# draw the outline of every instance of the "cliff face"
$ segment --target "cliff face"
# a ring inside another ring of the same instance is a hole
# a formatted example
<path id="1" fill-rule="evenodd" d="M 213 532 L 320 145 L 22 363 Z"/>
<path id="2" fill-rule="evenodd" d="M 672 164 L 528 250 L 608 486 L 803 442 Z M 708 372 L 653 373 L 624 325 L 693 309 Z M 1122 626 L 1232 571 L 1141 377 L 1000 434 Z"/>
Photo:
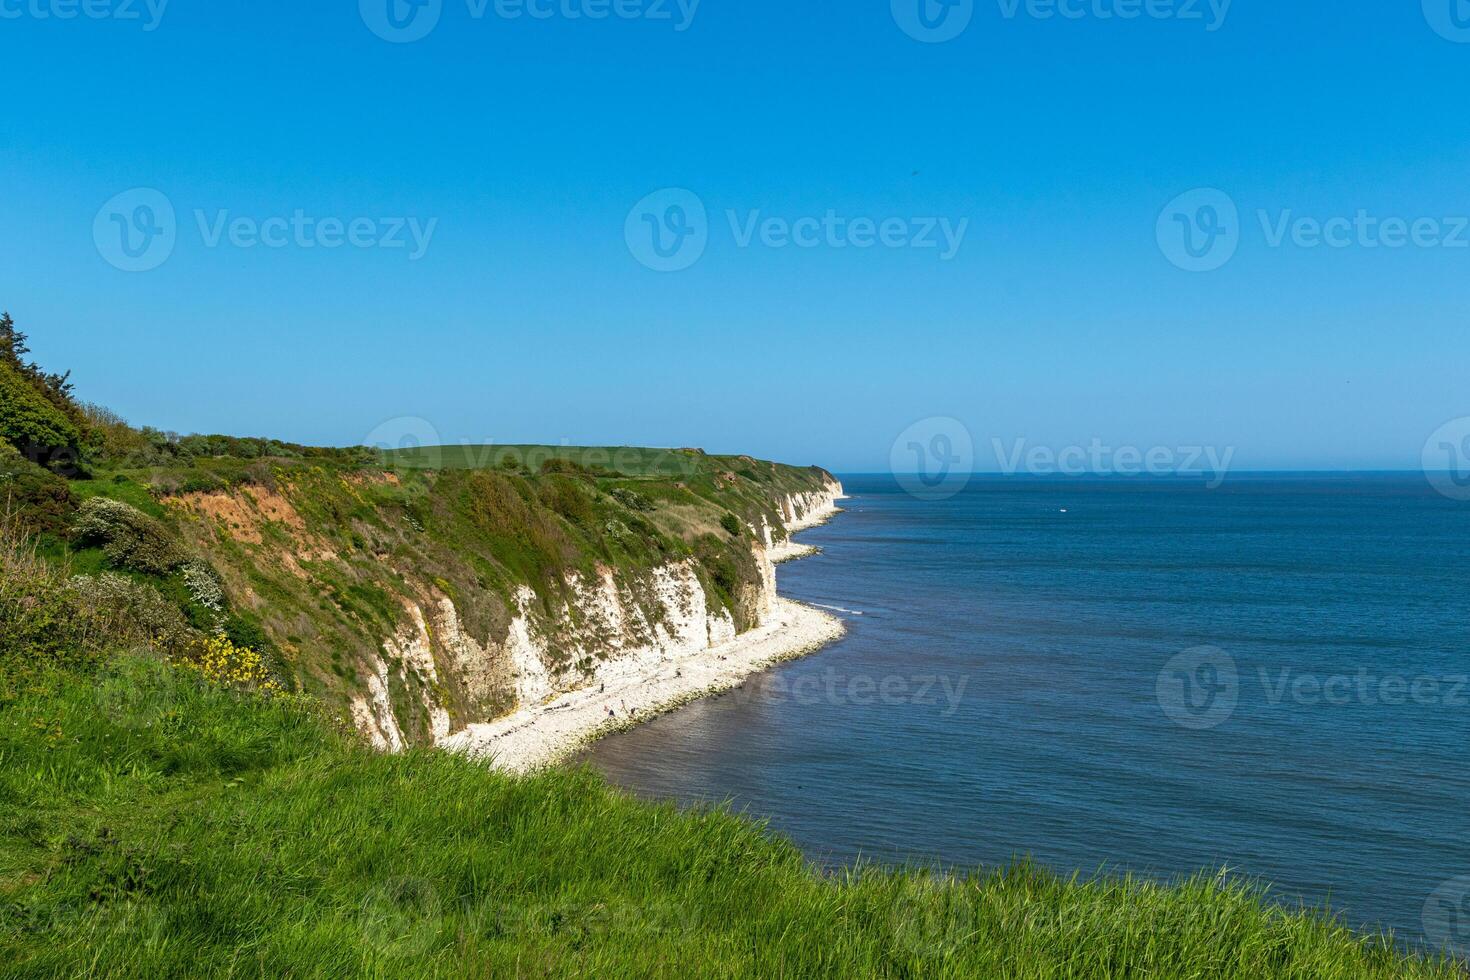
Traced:
<path id="1" fill-rule="evenodd" d="M 732 610 L 711 604 L 695 559 L 673 560 L 632 577 L 604 564 L 587 573 L 573 571 L 564 575 L 560 601 L 548 609 L 529 586 L 516 589 L 513 612 L 503 637 L 473 635 L 448 595 L 406 604 L 406 620 L 373 657 L 364 688 L 351 696 L 352 721 L 383 750 L 398 751 L 414 740 L 410 726 L 427 722 L 428 736 L 437 742 L 486 717 L 456 717 L 445 691 L 449 686 L 468 692 L 472 701 L 502 705 L 506 711 L 540 704 L 572 689 L 654 675 L 662 666 L 736 637 L 738 628 Z M 776 524 L 764 517 L 749 547 L 759 576 L 740 599 L 755 627 L 768 621 L 776 595 L 775 570 L 769 555 L 774 539 L 820 522 L 835 512 L 842 485 L 828 476 L 819 489 L 779 494 L 773 500 Z M 410 693 L 414 703 L 408 711 L 394 704 L 393 689 Z M 513 691 L 511 703 L 497 694 Z"/>

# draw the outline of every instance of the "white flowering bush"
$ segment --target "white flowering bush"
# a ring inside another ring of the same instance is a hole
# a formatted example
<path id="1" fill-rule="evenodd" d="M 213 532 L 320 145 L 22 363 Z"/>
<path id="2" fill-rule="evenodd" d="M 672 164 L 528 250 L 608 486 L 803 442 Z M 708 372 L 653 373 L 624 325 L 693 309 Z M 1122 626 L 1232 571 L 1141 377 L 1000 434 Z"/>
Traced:
<path id="1" fill-rule="evenodd" d="M 209 565 L 195 558 L 185 563 L 182 568 L 182 573 L 185 587 L 191 599 L 210 613 L 217 630 L 223 624 L 225 599 L 222 585 Z"/>
<path id="2" fill-rule="evenodd" d="M 144 573 L 165 574 L 180 564 L 183 558 L 162 524 L 126 503 L 108 498 L 94 497 L 83 502 L 73 523 L 73 532 L 79 543 L 100 545 L 108 557 L 115 565 Z"/>
<path id="3" fill-rule="evenodd" d="M 201 635 L 187 623 L 181 611 L 154 588 L 116 573 L 106 572 L 96 575 L 75 575 L 66 584 L 66 597 L 74 610 L 74 627 L 85 634 L 80 640 L 88 646 L 117 648 L 144 647 L 166 652 L 183 650 L 198 640 Z"/>

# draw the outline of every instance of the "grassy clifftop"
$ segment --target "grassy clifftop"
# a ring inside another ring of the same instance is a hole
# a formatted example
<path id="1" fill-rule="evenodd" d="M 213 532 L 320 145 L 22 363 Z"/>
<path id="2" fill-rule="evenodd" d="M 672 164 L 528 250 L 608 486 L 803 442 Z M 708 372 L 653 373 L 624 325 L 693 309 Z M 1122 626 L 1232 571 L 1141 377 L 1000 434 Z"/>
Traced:
<path id="1" fill-rule="evenodd" d="M 1404 958 L 1383 941 L 1361 939 L 1322 918 L 1275 909 L 1250 890 L 1209 876 L 1169 887 L 1133 882 L 1070 883 L 1030 866 L 962 879 L 866 870 L 837 878 L 818 875 L 794 848 L 736 816 L 641 803 L 609 789 L 591 772 L 564 770 L 519 780 L 433 749 L 392 756 L 368 752 L 296 699 L 234 693 L 155 661 L 122 658 L 83 678 L 63 671 L 40 675 L 0 712 L 0 974 L 7 977 L 670 977 L 1299 978 L 1463 978 L 1452 965 Z"/>

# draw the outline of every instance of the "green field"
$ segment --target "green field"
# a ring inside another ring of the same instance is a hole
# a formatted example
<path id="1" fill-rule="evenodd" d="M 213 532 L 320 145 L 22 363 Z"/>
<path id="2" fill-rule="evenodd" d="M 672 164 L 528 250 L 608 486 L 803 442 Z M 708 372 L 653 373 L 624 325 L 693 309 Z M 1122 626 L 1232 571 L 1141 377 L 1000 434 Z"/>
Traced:
<path id="1" fill-rule="evenodd" d="M 564 770 L 519 780 L 429 749 L 392 757 L 368 752 L 303 702 L 223 691 L 148 658 L 121 658 L 84 673 L 49 670 L 0 695 L 0 977 L 34 977 L 874 977 L 1427 978 L 1464 977 L 1452 965 L 1406 958 L 1381 939 L 1362 939 L 1318 916 L 1281 911 L 1241 884 L 1204 877 L 1166 887 L 1130 881 L 1066 882 L 1031 866 L 954 878 L 866 869 L 834 878 L 817 873 L 793 847 L 734 815 L 638 802 L 609 788 L 588 771 Z"/>

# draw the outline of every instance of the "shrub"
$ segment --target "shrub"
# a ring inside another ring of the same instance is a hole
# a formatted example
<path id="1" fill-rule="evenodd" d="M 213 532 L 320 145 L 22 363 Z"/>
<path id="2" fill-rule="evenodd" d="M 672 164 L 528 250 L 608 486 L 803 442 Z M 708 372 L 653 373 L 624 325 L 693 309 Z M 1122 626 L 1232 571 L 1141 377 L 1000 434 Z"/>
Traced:
<path id="1" fill-rule="evenodd" d="M 171 655 L 180 655 L 201 638 L 201 634 L 190 626 L 181 610 L 151 586 L 116 573 L 106 572 L 94 576 L 86 575 L 73 576 L 65 585 L 71 620 L 68 631 L 74 643 L 89 650 L 102 651 L 144 648 Z"/>
<path id="2" fill-rule="evenodd" d="M 272 676 L 265 660 L 259 652 L 250 648 L 238 646 L 223 634 L 202 639 L 178 660 L 185 667 L 196 672 L 209 683 L 239 690 L 270 694 L 282 693 L 282 687 Z"/>
<path id="3" fill-rule="evenodd" d="M 610 491 L 610 496 L 624 506 L 632 510 L 642 512 L 652 512 L 655 508 L 654 504 L 641 494 L 628 488 L 618 487 Z"/>
<path id="4" fill-rule="evenodd" d="M 547 477 L 539 492 L 540 499 L 552 510 L 574 523 L 586 526 L 593 518 L 593 509 L 578 480 L 559 474 L 554 474 Z"/>
<path id="5" fill-rule="evenodd" d="M 169 537 L 167 531 L 162 524 L 126 503 L 97 496 L 83 503 L 73 524 L 73 532 L 79 543 L 100 545 L 109 559 L 115 566 L 150 574 L 165 574 L 182 564 L 184 557 Z"/>
<path id="6" fill-rule="evenodd" d="M 181 653 L 201 635 L 189 627 L 181 611 L 154 588 L 118 574 L 72 575 L 65 561 L 49 561 L 40 554 L 35 537 L 13 513 L 0 515 L 0 659 L 9 668 L 31 668 L 63 663 L 75 666 L 115 650 L 146 648 L 166 654 Z"/>
<path id="7" fill-rule="evenodd" d="M 66 480 L 23 458 L 20 453 L 0 439 L 0 506 L 7 505 L 16 518 L 30 531 L 59 536 L 64 533 L 76 508 L 76 502 Z"/>
<path id="8" fill-rule="evenodd" d="M 720 526 L 729 534 L 733 537 L 737 537 L 741 536 L 744 529 L 739 519 L 732 513 L 726 512 L 720 519 Z"/>
<path id="9" fill-rule="evenodd" d="M 212 568 L 203 560 L 193 559 L 183 565 L 182 572 L 185 588 L 194 603 L 206 610 L 213 622 L 217 625 L 223 620 L 225 600 L 223 589 Z"/>
<path id="10" fill-rule="evenodd" d="M 66 649 L 70 636 L 71 618 L 66 595 L 66 570 L 42 557 L 32 536 L 14 512 L 0 514 L 0 661 L 17 660 L 29 662 L 50 660 Z"/>

